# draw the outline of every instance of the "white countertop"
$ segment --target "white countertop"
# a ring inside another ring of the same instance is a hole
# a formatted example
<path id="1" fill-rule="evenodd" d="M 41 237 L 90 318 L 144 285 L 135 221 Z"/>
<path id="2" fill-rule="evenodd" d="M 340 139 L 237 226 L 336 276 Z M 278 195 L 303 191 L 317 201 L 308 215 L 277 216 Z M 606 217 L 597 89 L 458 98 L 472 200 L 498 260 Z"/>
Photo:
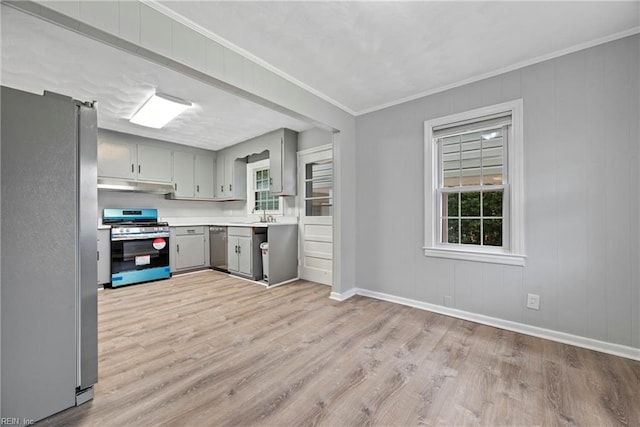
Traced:
<path id="1" fill-rule="evenodd" d="M 239 218 L 219 217 L 215 218 L 199 217 L 164 217 L 159 220 L 169 223 L 169 226 L 217 226 L 240 227 L 263 227 L 284 226 L 297 225 L 297 218 L 293 217 L 277 217 L 275 222 L 270 223 L 258 222 L 254 220 L 256 219 L 243 217 Z"/>
<path id="2" fill-rule="evenodd" d="M 184 227 L 207 226 L 215 226 L 238 227 L 253 227 L 260 228 L 278 226 L 291 226 L 297 224 L 289 223 L 272 223 L 250 222 L 245 223 L 237 222 L 221 222 L 217 221 L 212 223 L 193 222 L 187 221 L 179 224 L 169 222 L 169 227 Z"/>
<path id="3" fill-rule="evenodd" d="M 238 218 L 222 217 L 162 217 L 159 221 L 166 222 L 171 226 L 216 226 L 239 227 L 269 227 L 278 226 L 297 225 L 297 217 L 277 217 L 275 222 L 269 223 L 259 222 L 249 218 L 243 217 Z M 111 225 L 98 224 L 98 230 L 110 229 Z"/>

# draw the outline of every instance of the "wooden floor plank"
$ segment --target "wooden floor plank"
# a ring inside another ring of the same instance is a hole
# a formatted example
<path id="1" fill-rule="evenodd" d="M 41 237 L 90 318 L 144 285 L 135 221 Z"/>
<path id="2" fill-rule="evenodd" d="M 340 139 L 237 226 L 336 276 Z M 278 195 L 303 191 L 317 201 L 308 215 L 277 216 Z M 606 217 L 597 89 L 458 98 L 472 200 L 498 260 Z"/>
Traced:
<path id="1" fill-rule="evenodd" d="M 44 426 L 173 426 L 180 425 L 223 426 L 275 425 L 279 426 L 408 425 L 618 425 L 627 426 L 640 425 L 640 362 L 616 357 L 356 295 L 343 303 L 329 300 L 330 287 L 302 281 L 271 289 L 213 271 L 177 276 L 164 281 L 101 291 L 99 295 L 99 379 L 92 402 L 41 421 Z"/>

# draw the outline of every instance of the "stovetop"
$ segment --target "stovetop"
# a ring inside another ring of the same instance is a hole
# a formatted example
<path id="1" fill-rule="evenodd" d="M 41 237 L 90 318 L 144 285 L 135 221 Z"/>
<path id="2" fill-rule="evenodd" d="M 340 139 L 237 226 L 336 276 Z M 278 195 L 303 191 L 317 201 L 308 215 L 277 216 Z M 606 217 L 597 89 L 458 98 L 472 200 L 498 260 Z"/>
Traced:
<path id="1" fill-rule="evenodd" d="M 113 224 L 111 228 L 111 241 L 128 240 L 139 240 L 160 237 L 168 238 L 170 234 L 168 223 L 157 222 L 159 223 L 150 223 L 143 225 L 139 223 L 127 224 Z"/>
<path id="2" fill-rule="evenodd" d="M 123 221 L 121 222 L 114 222 L 110 224 L 113 227 L 121 227 L 119 228 L 128 227 L 159 227 L 164 226 L 164 227 L 168 226 L 168 222 L 146 221 Z"/>
<path id="3" fill-rule="evenodd" d="M 103 211 L 103 224 L 121 227 L 131 226 L 136 227 L 161 226 L 165 226 L 168 224 L 164 223 L 158 222 L 158 214 L 157 209 L 149 208 L 105 208 Z"/>
<path id="4" fill-rule="evenodd" d="M 169 228 L 168 223 L 158 221 L 157 209 L 143 208 L 138 209 L 126 208 L 105 208 L 103 214 L 103 224 L 111 225 L 111 241 L 126 240 L 145 239 L 157 237 L 169 237 Z"/>

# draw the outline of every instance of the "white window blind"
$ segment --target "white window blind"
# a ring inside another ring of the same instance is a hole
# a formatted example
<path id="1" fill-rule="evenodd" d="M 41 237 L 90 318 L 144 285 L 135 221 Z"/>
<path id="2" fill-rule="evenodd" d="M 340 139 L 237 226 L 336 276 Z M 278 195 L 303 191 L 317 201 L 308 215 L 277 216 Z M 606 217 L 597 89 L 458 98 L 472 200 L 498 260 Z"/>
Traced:
<path id="1" fill-rule="evenodd" d="M 451 135 L 457 135 L 476 131 L 493 127 L 498 127 L 511 124 L 511 111 L 501 113 L 493 114 L 473 119 L 465 120 L 433 127 L 433 136 L 436 138 L 440 138 Z"/>

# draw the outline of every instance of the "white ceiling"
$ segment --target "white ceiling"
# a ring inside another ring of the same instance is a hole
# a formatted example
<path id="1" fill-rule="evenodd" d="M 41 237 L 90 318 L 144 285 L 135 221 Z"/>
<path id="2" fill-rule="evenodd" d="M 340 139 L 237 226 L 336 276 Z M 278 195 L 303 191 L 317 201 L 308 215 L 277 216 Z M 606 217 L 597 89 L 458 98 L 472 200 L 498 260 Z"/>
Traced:
<path id="1" fill-rule="evenodd" d="M 2 10 L 1 84 L 30 92 L 42 94 L 45 89 L 85 101 L 98 100 L 98 127 L 209 149 L 217 150 L 282 127 L 299 131 L 310 129 L 312 125 L 233 95 L 141 58 L 111 47 L 3 5 Z M 195 105 L 162 129 L 152 129 L 130 123 L 128 119 L 155 90 L 191 101 Z"/>
<path id="2" fill-rule="evenodd" d="M 236 2 L 145 0 L 152 6 L 249 55 L 348 111 L 359 114 L 566 52 L 640 31 L 640 1 L 612 2 L 485 2 L 381 2 L 321 1 L 307 2 L 273 1 Z M 2 5 L 2 65 L 0 79 L 1 84 L 37 93 L 48 90 L 65 94 L 81 100 L 99 100 L 99 127 L 215 150 L 284 126 L 299 131 L 311 128 L 311 124 L 253 103 L 136 56 L 124 52 Z M 194 102 L 195 107 L 158 131 L 131 124 L 127 120 L 156 88 L 160 91 Z"/>
<path id="3" fill-rule="evenodd" d="M 159 1 L 161 7 L 166 7 L 194 23 L 251 53 L 299 81 L 322 93 L 350 111 L 360 113 L 506 69 L 609 38 L 638 31 L 640 23 L 640 1 L 623 2 L 601 1 L 564 1 L 534 2 L 476 1 L 472 2 L 396 1 L 385 2 L 357 1 L 243 1 L 239 2 L 185 1 Z"/>

